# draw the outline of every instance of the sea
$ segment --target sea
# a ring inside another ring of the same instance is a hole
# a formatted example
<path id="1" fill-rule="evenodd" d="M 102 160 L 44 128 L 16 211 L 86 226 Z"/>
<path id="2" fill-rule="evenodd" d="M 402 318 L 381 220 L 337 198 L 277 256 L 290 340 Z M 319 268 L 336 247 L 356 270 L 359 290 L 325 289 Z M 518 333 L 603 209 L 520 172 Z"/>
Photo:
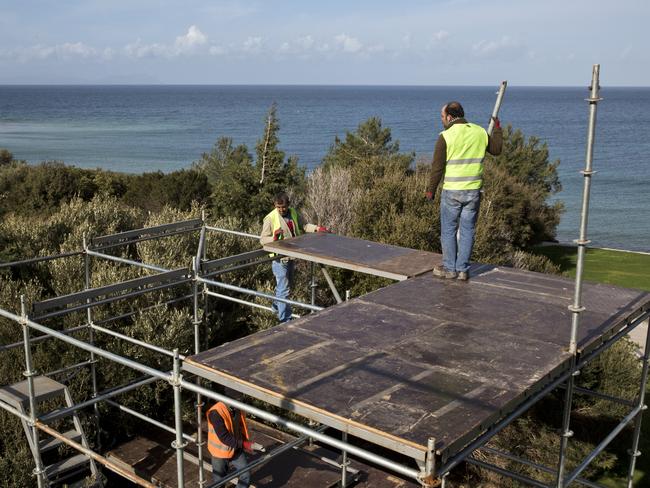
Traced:
<path id="1" fill-rule="evenodd" d="M 55 86 L 0 86 L 0 147 L 31 163 L 56 160 L 82 168 L 95 168 L 132 173 L 156 171 L 168 172 L 191 166 L 224 135 L 248 146 L 251 154 L 263 134 L 266 114 L 275 102 L 280 123 L 280 147 L 289 155 L 294 155 L 309 170 L 318 166 L 333 143 L 373 115 L 381 118 L 384 126 L 390 128 L 402 151 L 415 153 L 418 160 L 430 161 L 437 134 L 442 130 L 439 117 L 440 107 L 449 100 L 461 100 L 469 120 L 487 126 L 496 98 L 496 86 L 194 86 L 167 85 Z M 650 207 L 648 200 L 650 177 L 650 88 L 602 87 L 597 112 L 592 181 L 588 230 L 588 237 L 594 246 L 650 252 Z M 563 189 L 551 199 L 560 200 L 566 205 L 556 238 L 566 244 L 578 238 L 584 178 L 580 172 L 585 167 L 589 111 L 587 82 L 584 87 L 508 87 L 500 114 L 503 125 L 509 124 L 548 147 L 550 161 L 560 160 L 559 173 Z"/>

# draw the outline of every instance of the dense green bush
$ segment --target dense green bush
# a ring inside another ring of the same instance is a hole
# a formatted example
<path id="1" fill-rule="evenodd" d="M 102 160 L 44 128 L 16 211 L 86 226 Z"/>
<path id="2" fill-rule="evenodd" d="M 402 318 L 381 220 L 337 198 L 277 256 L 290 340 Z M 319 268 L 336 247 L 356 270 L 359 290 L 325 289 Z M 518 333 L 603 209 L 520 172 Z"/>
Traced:
<path id="1" fill-rule="evenodd" d="M 0 216 L 12 213 L 24 216 L 29 215 L 45 217 L 57 211 L 60 205 L 77 198 L 87 202 L 97 195 L 114 196 L 126 204 L 143 210 L 157 212 L 167 205 L 185 210 L 189 210 L 192 200 L 204 204 L 208 203 L 211 190 L 205 175 L 192 169 L 172 172 L 168 174 L 157 172 L 137 175 L 123 174 L 101 170 L 90 170 L 67 166 L 60 162 L 46 162 L 36 165 L 29 165 L 24 162 L 13 161 L 9 164 L 0 165 Z"/>

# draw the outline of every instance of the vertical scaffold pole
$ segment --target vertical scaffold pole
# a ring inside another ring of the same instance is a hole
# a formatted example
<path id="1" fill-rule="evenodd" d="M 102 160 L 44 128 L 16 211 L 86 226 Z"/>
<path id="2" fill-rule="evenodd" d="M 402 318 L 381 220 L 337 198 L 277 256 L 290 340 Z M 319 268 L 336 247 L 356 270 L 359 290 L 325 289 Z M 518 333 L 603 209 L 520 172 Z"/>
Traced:
<path id="1" fill-rule="evenodd" d="M 186 445 L 183 439 L 181 403 L 181 387 L 180 360 L 178 348 L 173 350 L 173 373 L 170 382 L 173 387 L 174 393 L 174 411 L 175 419 L 176 439 L 172 443 L 172 448 L 176 449 L 177 457 L 177 473 L 178 487 L 185 487 L 184 479 L 183 452 Z"/>
<path id="2" fill-rule="evenodd" d="M 428 438 L 427 445 L 427 450 L 424 468 L 422 483 L 422 488 L 432 488 L 436 486 L 435 479 L 435 438 Z"/>
<path id="3" fill-rule="evenodd" d="M 347 451 L 343 450 L 342 454 L 341 473 L 341 487 L 346 488 L 348 482 L 347 479 L 347 470 L 349 462 L 348 461 L 348 456 Z M 342 432 L 342 441 L 347 444 L 348 436 L 347 432 Z"/>
<path id="4" fill-rule="evenodd" d="M 310 264 L 311 280 L 310 286 L 311 290 L 311 305 L 315 305 L 316 299 L 316 290 L 317 286 L 316 284 L 315 269 L 315 265 L 312 261 Z"/>
<path id="5" fill-rule="evenodd" d="M 83 237 L 84 262 L 85 278 L 84 285 L 86 290 L 90 289 L 91 283 L 90 257 L 87 251 L 87 244 L 86 235 L 84 232 Z M 96 366 L 97 360 L 93 351 L 90 354 L 90 360 L 92 391 L 92 398 L 96 398 L 98 394 L 98 390 Z M 101 451 L 101 441 L 100 418 L 99 406 L 97 402 L 93 406 L 95 416 L 96 442 L 97 451 Z M 89 343 L 94 346 L 94 332 L 91 308 L 87 307 L 87 322 L 89 326 Z M 90 303 L 90 299 L 88 299 L 86 303 Z"/>
<path id="6" fill-rule="evenodd" d="M 34 426 L 37 416 L 37 408 L 33 377 L 37 375 L 32 366 L 32 361 L 30 335 L 28 326 L 24 295 L 21 295 L 20 299 L 21 303 L 21 323 L 23 330 L 23 334 L 25 354 L 25 363 L 26 367 L 24 375 L 27 379 L 30 410 L 30 426 L 34 449 L 35 466 L 34 473 L 37 479 L 38 488 L 42 488 L 46 485 L 45 474 L 40 454 L 39 437 L 38 429 Z"/>
<path id="7" fill-rule="evenodd" d="M 573 355 L 571 365 L 572 370 L 576 367 L 577 345 L 577 337 L 581 313 L 586 309 L 581 305 L 583 271 L 586 246 L 590 242 L 587 238 L 587 231 L 589 211 L 589 202 L 591 182 L 591 178 L 594 173 L 592 169 L 597 106 L 599 99 L 599 75 L 600 65 L 595 64 L 592 69 L 592 76 L 590 88 L 590 96 L 587 100 L 589 104 L 589 120 L 585 164 L 585 169 L 581 171 L 584 178 L 584 183 L 581 213 L 580 234 L 576 242 L 578 249 L 574 295 L 574 302 L 568 307 L 572 315 L 572 319 L 569 352 Z M 572 400 L 574 390 L 575 376 L 580 372 L 576 371 L 568 378 L 565 396 L 563 418 L 562 435 L 560 445 L 560 451 L 556 484 L 556 488 L 564 488 L 564 474 L 566 451 L 568 440 L 572 435 L 570 428 L 570 423 Z"/>
<path id="8" fill-rule="evenodd" d="M 647 407 L 644 405 L 650 358 L 650 320 L 646 320 L 647 331 L 644 352 L 642 359 L 643 362 L 639 395 L 637 402 L 637 406 L 643 406 L 643 410 L 639 412 L 635 420 L 635 424 L 632 444 L 632 448 L 629 453 L 630 457 L 630 461 L 627 480 L 627 488 L 632 488 L 636 463 L 636 459 L 642 454 L 638 449 L 641 429 L 643 411 Z"/>
<path id="9" fill-rule="evenodd" d="M 194 275 L 195 279 L 193 282 L 193 314 L 195 355 L 201 351 L 200 340 L 200 329 L 201 321 L 199 317 L 199 304 L 198 283 L 196 279 L 200 272 L 201 259 L 204 255 L 205 227 L 204 213 L 202 216 L 204 223 L 200 234 L 198 251 L 194 261 Z M 202 395 L 197 392 L 196 399 L 197 439 L 199 478 L 199 486 L 203 487 L 206 482 L 204 478 L 203 457 L 203 433 L 202 429 L 203 409 Z M 197 386 L 201 387 L 201 379 L 197 377 L 196 382 Z"/>

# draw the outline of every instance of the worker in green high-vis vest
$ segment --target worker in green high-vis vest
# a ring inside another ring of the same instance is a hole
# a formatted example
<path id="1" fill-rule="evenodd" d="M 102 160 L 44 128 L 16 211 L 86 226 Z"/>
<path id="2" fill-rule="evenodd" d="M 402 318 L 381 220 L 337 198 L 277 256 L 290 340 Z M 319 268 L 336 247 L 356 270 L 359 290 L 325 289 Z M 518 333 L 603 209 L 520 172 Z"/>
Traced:
<path id="1" fill-rule="evenodd" d="M 441 110 L 441 119 L 444 129 L 439 136 L 434 150 L 431 179 L 426 195 L 429 200 L 433 199 L 439 183 L 443 179 L 440 207 L 442 265 L 435 266 L 433 270 L 434 276 L 449 279 L 457 279 L 465 281 L 469 278 L 469 267 L 480 203 L 483 178 L 483 164 L 486 152 L 496 156 L 500 154 L 502 149 L 502 132 L 499 120 L 495 118 L 494 132 L 491 136 L 480 126 L 467 121 L 461 104 L 455 100 L 444 105 Z"/>
<path id="2" fill-rule="evenodd" d="M 265 216 L 259 242 L 264 245 L 274 241 L 289 239 L 300 235 L 305 232 L 330 232 L 326 227 L 307 223 L 304 222 L 302 217 L 296 209 L 290 206 L 289 196 L 284 192 L 280 192 L 274 196 L 274 210 Z M 275 296 L 282 299 L 288 299 L 291 290 L 295 268 L 294 261 L 288 257 L 277 258 L 272 263 L 272 269 L 276 282 Z M 273 308 L 277 313 L 279 322 L 282 323 L 291 320 L 292 312 L 290 305 L 276 300 L 273 304 Z"/>

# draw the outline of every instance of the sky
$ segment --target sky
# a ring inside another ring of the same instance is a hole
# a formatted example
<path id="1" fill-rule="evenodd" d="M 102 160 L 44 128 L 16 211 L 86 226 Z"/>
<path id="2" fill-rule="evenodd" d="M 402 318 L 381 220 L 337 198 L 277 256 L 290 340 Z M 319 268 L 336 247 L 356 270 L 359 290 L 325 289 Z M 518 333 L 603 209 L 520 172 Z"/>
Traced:
<path id="1" fill-rule="evenodd" d="M 589 83 L 592 64 L 601 63 L 601 83 L 611 86 L 650 86 L 650 49 L 646 31 L 650 15 L 649 0 L 535 0 L 400 0 L 332 0 L 316 2 L 285 0 L 1 0 L 0 5 L 0 84 L 318 84 L 351 85 L 494 85 L 505 79 L 512 85 L 557 86 L 581 86 Z"/>

